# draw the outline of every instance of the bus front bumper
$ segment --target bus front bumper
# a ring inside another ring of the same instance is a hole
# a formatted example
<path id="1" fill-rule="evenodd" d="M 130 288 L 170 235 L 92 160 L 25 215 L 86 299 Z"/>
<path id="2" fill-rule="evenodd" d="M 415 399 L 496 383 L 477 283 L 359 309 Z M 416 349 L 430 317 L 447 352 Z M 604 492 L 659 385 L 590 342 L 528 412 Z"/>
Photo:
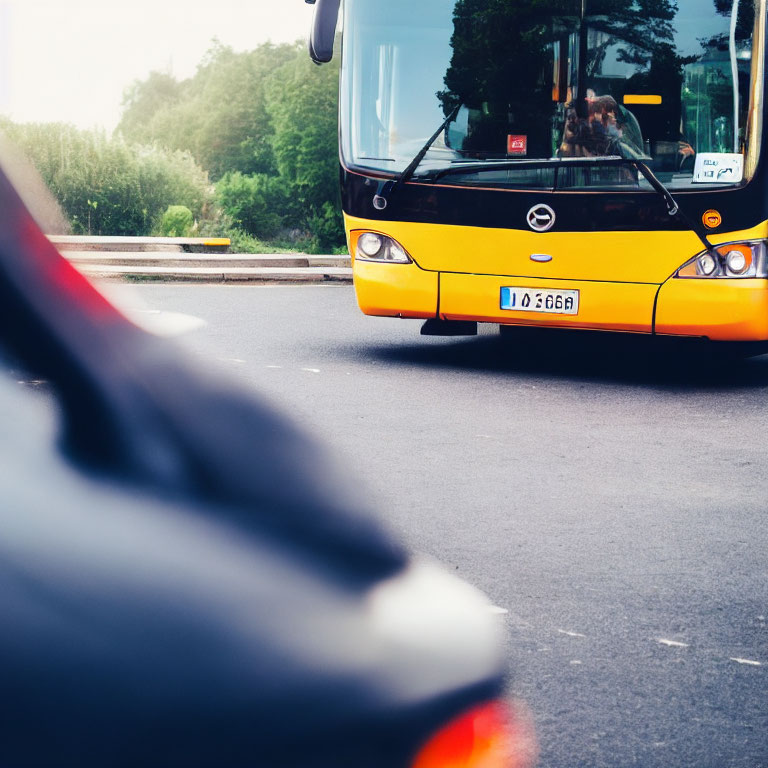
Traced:
<path id="1" fill-rule="evenodd" d="M 479 321 L 503 324 L 632 332 L 709 338 L 714 341 L 768 341 L 768 279 L 694 279 L 670 278 L 662 284 L 541 279 L 524 277 L 436 272 L 421 269 L 415 264 L 386 264 L 357 260 L 354 264 L 354 279 L 359 306 L 365 314 L 381 316 Z M 553 291 L 579 291 L 578 314 L 562 314 L 501 309 L 500 295 L 504 287 Z"/>

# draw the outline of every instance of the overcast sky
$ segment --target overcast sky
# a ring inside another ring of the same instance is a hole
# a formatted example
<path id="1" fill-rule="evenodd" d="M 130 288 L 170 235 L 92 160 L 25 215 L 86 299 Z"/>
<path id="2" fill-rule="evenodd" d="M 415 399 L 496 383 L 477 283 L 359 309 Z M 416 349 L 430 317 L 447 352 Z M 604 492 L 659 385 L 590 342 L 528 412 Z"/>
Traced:
<path id="1" fill-rule="evenodd" d="M 68 121 L 84 128 L 100 126 L 112 130 L 119 119 L 123 89 L 153 70 L 168 71 L 180 79 L 191 76 L 214 37 L 238 50 L 248 50 L 263 42 L 288 42 L 307 37 L 313 8 L 302 0 L 99 0 L 0 0 L 0 112 L 18 121 Z"/>

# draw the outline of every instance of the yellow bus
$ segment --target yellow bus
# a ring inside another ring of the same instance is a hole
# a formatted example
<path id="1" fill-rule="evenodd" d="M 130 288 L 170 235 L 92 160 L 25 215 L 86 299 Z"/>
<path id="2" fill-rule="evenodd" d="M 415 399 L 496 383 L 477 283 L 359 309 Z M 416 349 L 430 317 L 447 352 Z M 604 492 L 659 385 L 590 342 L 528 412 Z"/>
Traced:
<path id="1" fill-rule="evenodd" d="M 478 323 L 589 329 L 752 342 L 768 341 L 768 169 L 761 146 L 764 111 L 766 0 L 344 0 L 340 97 L 340 145 L 343 208 L 359 305 L 364 314 L 424 319 L 424 334 L 476 334 Z M 316 61 L 329 61 L 340 0 L 317 0 L 310 50 Z"/>

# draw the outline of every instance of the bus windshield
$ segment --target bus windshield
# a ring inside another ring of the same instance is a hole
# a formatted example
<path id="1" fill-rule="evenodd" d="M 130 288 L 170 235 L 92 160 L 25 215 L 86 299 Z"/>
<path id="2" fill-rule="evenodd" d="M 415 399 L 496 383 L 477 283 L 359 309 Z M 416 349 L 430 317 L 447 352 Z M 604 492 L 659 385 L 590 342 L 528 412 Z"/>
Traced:
<path id="1" fill-rule="evenodd" d="M 553 165 L 523 162 L 517 169 L 512 161 L 617 156 L 644 161 L 669 189 L 697 189 L 738 185 L 749 180 L 756 166 L 761 126 L 762 50 L 766 0 L 443 0 L 345 0 L 342 82 L 342 153 L 349 167 L 401 174 L 445 119 L 455 113 L 419 164 L 414 179 L 451 167 L 442 183 L 487 186 L 560 188 L 643 186 L 646 182 L 625 167 L 576 164 L 557 173 Z"/>

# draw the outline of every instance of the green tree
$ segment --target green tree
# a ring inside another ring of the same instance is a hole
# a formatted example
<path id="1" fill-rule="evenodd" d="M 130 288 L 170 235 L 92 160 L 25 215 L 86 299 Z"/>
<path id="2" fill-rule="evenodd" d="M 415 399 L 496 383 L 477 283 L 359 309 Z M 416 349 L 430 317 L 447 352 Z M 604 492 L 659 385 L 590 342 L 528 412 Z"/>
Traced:
<path id="1" fill-rule="evenodd" d="M 262 45 L 252 51 L 240 53 L 215 41 L 192 78 L 178 83 L 158 74 L 132 86 L 125 94 L 125 109 L 117 134 L 128 140 L 190 152 L 216 183 L 216 210 L 208 210 L 200 224 L 203 229 L 212 221 L 229 222 L 237 231 L 261 238 L 288 237 L 302 239 L 302 246 L 325 251 L 344 242 L 339 208 L 337 131 L 338 63 L 317 69 L 309 60 L 304 45 Z"/>
<path id="2" fill-rule="evenodd" d="M 338 60 L 319 68 L 314 66 L 305 52 L 272 74 L 266 89 L 267 97 L 267 109 L 271 117 L 274 131 L 272 141 L 277 167 L 281 177 L 293 185 L 303 203 L 317 209 L 327 201 L 336 201 L 338 197 Z"/>
<path id="3" fill-rule="evenodd" d="M 169 148 L 190 151 L 215 180 L 232 171 L 249 174 L 275 172 L 274 159 L 270 140 L 272 128 L 265 106 L 264 85 L 270 74 L 296 55 L 298 46 L 265 44 L 249 52 L 238 53 L 215 40 L 193 77 L 173 86 L 156 73 L 144 81 L 134 83 L 125 93 L 123 114 L 117 130 L 131 141 L 154 142 Z"/>
<path id="4" fill-rule="evenodd" d="M 338 58 L 332 63 L 320 68 L 314 66 L 304 52 L 272 74 L 266 89 L 266 104 L 273 126 L 272 144 L 278 171 L 286 186 L 291 187 L 291 197 L 298 206 L 296 221 L 308 228 L 314 237 L 316 248 L 323 250 L 342 244 L 344 239 L 339 200 L 338 163 L 338 85 L 339 71 Z"/>
<path id="5" fill-rule="evenodd" d="M 181 85 L 170 74 L 152 71 L 144 82 L 135 81 L 123 94 L 123 112 L 119 129 L 125 136 L 138 143 L 151 143 L 154 139 L 153 134 L 152 121 L 159 112 L 173 109 L 177 104 L 181 96 Z"/>
<path id="6" fill-rule="evenodd" d="M 232 219 L 236 226 L 248 233 L 259 238 L 271 238 L 278 234 L 284 223 L 284 214 L 288 206 L 286 187 L 280 178 L 260 174 L 247 176 L 236 172 L 225 176 L 216 186 L 216 198 L 223 211 Z"/>

